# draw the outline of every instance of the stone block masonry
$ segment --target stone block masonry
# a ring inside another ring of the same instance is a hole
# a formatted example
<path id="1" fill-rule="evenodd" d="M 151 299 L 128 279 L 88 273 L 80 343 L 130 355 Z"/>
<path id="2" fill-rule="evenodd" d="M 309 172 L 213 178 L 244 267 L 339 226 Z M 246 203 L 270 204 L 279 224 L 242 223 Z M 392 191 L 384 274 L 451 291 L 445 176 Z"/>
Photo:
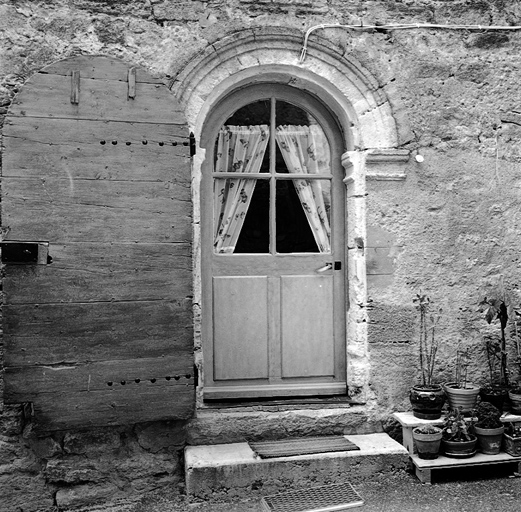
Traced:
<path id="1" fill-rule="evenodd" d="M 182 452 L 185 442 L 183 422 L 158 422 L 127 427 L 56 433 L 39 438 L 32 432 L 30 423 L 24 423 L 22 407 L 6 407 L 0 417 L 0 487 L 2 498 L 0 508 L 1 512 L 29 512 L 47 510 L 57 507 L 67 510 L 104 503 L 112 503 L 122 499 L 136 500 L 148 492 L 164 486 L 174 489 L 183 482 L 182 467 Z"/>

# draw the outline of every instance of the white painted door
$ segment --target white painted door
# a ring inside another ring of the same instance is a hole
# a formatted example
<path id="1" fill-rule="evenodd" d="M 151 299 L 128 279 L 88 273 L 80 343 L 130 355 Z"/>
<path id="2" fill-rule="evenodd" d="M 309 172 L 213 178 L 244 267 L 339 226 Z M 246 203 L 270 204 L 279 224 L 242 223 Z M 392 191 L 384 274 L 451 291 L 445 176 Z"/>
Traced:
<path id="1" fill-rule="evenodd" d="M 303 94 L 285 87 L 257 87 L 238 95 L 229 114 L 224 108 L 210 139 L 202 183 L 203 217 L 203 322 L 205 398 L 272 397 L 342 394 L 346 392 L 345 359 L 345 317 L 344 190 L 340 168 L 341 140 L 331 119 Z"/>

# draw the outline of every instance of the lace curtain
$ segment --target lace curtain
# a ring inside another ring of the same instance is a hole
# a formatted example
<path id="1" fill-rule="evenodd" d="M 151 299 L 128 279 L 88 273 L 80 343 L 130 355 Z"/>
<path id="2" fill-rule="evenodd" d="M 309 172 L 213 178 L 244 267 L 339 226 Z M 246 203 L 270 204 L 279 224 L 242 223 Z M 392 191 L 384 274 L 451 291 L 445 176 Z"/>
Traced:
<path id="1" fill-rule="evenodd" d="M 247 213 L 256 184 L 256 179 L 238 178 L 215 178 L 214 183 L 214 217 L 216 221 L 214 244 L 217 253 L 233 253 Z M 247 126 L 224 126 L 219 132 L 215 172 L 232 172 L 240 174 L 259 173 L 269 140 L 269 127 L 265 125 Z M 329 145 L 321 128 L 317 125 L 305 126 L 289 126 L 277 126 L 275 136 L 288 170 L 290 174 L 317 174 L 330 172 Z M 330 202 L 330 180 L 301 178 L 292 180 L 320 253 L 331 252 L 331 234 L 329 218 Z"/>
<path id="2" fill-rule="evenodd" d="M 290 125 L 276 127 L 276 140 L 290 174 L 307 174 L 330 173 L 329 145 L 321 128 L 317 125 L 305 126 L 295 126 Z M 330 180 L 308 179 L 294 179 L 293 182 L 318 248 L 321 253 L 331 252 L 331 234 L 329 218 L 330 202 Z"/>
<path id="3" fill-rule="evenodd" d="M 256 183 L 256 179 L 238 178 L 216 178 L 214 182 L 214 215 L 216 230 L 214 234 L 214 245 L 216 253 L 233 253 L 249 207 Z M 224 126 L 219 133 L 217 145 L 217 155 L 215 167 L 215 172 L 230 172 L 246 174 L 259 173 L 269 139 L 269 127 L 265 125 L 257 125 L 255 126 Z"/>

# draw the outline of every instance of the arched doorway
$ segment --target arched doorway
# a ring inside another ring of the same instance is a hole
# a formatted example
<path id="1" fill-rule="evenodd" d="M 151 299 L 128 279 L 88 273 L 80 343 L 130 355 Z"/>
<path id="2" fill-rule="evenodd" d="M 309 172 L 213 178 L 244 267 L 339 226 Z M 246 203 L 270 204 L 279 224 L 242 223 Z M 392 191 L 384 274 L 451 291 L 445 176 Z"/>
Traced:
<path id="1" fill-rule="evenodd" d="M 226 96 L 210 114 L 202 132 L 201 146 L 207 150 L 201 178 L 202 280 L 202 331 L 205 366 L 204 397 L 209 398 L 232 398 L 345 394 L 346 390 L 345 279 L 345 203 L 341 157 L 344 151 L 342 135 L 333 114 L 312 95 L 287 85 L 266 83 L 243 88 Z"/>
<path id="2" fill-rule="evenodd" d="M 407 150 L 397 149 L 410 139 L 410 131 L 399 97 L 392 84 L 382 84 L 372 72 L 358 62 L 352 53 L 346 54 L 345 48 L 338 47 L 329 39 L 316 35 L 309 42 L 305 62 L 298 61 L 302 46 L 302 33 L 295 29 L 265 28 L 244 30 L 225 35 L 215 44 L 210 45 L 176 73 L 171 82 L 171 88 L 183 107 L 197 144 L 197 151 L 192 160 L 192 195 L 194 207 L 194 344 L 196 365 L 200 373 L 197 398 L 199 407 L 203 407 L 202 398 L 208 396 L 208 373 L 214 370 L 213 354 L 207 350 L 207 336 L 201 320 L 205 315 L 207 299 L 203 298 L 204 259 L 200 217 L 208 198 L 201 198 L 201 183 L 206 165 L 213 160 L 207 153 L 215 142 L 220 124 L 224 124 L 231 112 L 224 112 L 215 127 L 212 144 L 207 141 L 209 123 L 230 93 L 255 84 L 285 84 L 320 101 L 320 110 L 330 110 L 341 128 L 345 152 L 342 157 L 346 217 L 344 227 L 345 238 L 346 294 L 349 298 L 346 308 L 346 378 L 349 397 L 358 402 L 371 400 L 369 355 L 366 263 L 370 241 L 367 230 L 367 180 L 402 180 L 405 174 L 396 172 L 396 163 L 407 161 Z"/>

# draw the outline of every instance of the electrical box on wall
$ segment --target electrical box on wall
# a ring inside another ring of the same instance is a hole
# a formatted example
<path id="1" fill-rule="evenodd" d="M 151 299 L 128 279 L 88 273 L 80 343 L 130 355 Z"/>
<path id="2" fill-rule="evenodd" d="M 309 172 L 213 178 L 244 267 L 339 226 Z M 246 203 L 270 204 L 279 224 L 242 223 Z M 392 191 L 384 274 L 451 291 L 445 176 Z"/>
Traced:
<path id="1" fill-rule="evenodd" d="M 4 264 L 49 264 L 52 260 L 49 254 L 49 242 L 33 241 L 3 241 L 0 242 L 1 254 L 1 262 Z"/>

